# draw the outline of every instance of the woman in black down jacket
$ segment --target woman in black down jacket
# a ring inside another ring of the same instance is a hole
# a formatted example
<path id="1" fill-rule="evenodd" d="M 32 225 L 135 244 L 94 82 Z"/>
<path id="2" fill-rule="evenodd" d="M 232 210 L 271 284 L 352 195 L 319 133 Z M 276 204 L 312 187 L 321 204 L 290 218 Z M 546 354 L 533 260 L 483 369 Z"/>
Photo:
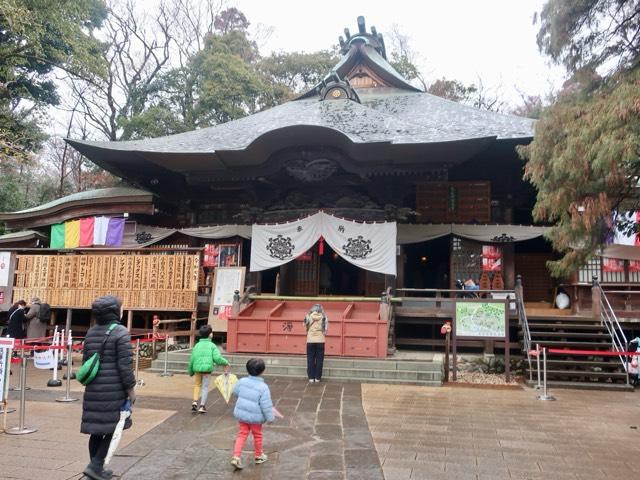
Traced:
<path id="1" fill-rule="evenodd" d="M 104 469 L 104 462 L 114 430 L 120 418 L 121 407 L 128 397 L 133 404 L 135 397 L 134 387 L 136 382 L 132 366 L 132 355 L 131 340 L 128 330 L 123 326 L 118 324 L 111 332 L 106 343 L 100 368 L 94 380 L 86 386 L 83 401 L 81 432 L 90 435 L 89 450 L 91 461 L 83 473 L 87 476 L 95 480 L 111 479 L 112 472 Z M 111 324 L 120 322 L 121 300 L 112 296 L 104 296 L 95 300 L 92 305 L 92 314 L 97 324 L 87 332 L 83 354 L 83 362 L 87 361 L 93 354 L 99 351 L 108 329 Z"/>

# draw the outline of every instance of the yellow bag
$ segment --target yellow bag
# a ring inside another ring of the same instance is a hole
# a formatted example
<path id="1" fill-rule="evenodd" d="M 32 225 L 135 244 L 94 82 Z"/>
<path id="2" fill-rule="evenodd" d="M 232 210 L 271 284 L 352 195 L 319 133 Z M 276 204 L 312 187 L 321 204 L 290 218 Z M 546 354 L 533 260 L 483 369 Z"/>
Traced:
<path id="1" fill-rule="evenodd" d="M 237 383 L 238 379 L 236 375 L 230 373 L 226 373 L 215 377 L 214 383 L 222 395 L 227 404 L 229 402 L 233 389 L 234 385 Z"/>

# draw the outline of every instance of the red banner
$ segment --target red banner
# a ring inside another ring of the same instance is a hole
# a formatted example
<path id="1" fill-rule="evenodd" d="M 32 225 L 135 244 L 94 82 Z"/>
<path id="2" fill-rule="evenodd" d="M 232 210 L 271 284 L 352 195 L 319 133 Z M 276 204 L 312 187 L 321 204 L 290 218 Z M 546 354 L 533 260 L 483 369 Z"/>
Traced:
<path id="1" fill-rule="evenodd" d="M 611 273 L 624 272 L 624 260 L 612 258 L 602 257 L 602 266 L 603 272 Z"/>
<path id="2" fill-rule="evenodd" d="M 483 271 L 488 272 L 502 272 L 502 251 L 500 246 L 483 245 L 482 250 L 482 267 Z"/>
<path id="3" fill-rule="evenodd" d="M 203 267 L 218 267 L 218 262 L 219 252 L 216 244 L 206 244 L 204 250 L 204 254 Z"/>

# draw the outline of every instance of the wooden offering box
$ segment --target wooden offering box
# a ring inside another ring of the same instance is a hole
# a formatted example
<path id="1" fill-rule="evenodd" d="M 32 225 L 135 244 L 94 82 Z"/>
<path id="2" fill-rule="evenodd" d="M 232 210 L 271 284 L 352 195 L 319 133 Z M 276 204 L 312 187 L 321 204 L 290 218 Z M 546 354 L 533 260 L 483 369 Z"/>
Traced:
<path id="1" fill-rule="evenodd" d="M 302 321 L 312 305 L 310 301 L 300 301 L 256 300 L 239 312 L 237 316 L 230 317 L 228 322 L 227 345 L 228 352 L 243 353 L 306 354 L 306 330 Z M 388 325 L 386 321 L 380 319 L 380 304 L 375 302 L 341 302 L 335 301 L 322 304 L 329 321 L 329 329 L 325 344 L 325 354 L 335 356 L 351 356 L 377 358 L 385 358 L 387 354 Z"/>

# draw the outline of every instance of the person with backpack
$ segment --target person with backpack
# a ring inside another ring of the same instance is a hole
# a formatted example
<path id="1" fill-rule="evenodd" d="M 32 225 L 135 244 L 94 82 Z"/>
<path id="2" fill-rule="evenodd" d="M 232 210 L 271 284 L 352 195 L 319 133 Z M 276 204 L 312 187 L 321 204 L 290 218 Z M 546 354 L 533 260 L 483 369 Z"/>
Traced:
<path id="1" fill-rule="evenodd" d="M 224 366 L 224 372 L 228 373 L 230 369 L 228 360 L 222 356 L 219 350 L 212 340 L 212 328 L 208 325 L 204 325 L 199 328 L 199 340 L 193 348 L 188 367 L 188 372 L 190 376 L 195 376 L 193 395 L 192 411 L 196 411 L 203 414 L 206 413 L 206 404 L 210 378 L 215 365 L 220 365 Z M 198 407 L 198 399 L 200 402 Z"/>
<path id="2" fill-rule="evenodd" d="M 29 306 L 28 312 L 25 317 L 28 323 L 26 337 L 27 339 L 42 338 L 46 337 L 47 324 L 41 320 L 41 300 L 37 297 L 33 297 Z"/>
<path id="3" fill-rule="evenodd" d="M 132 365 L 132 353 L 131 338 L 127 328 L 120 324 L 121 306 L 120 300 L 113 296 L 104 296 L 96 299 L 92 305 L 92 316 L 97 323 L 86 333 L 83 354 L 83 364 L 96 354 L 100 357 L 99 366 L 94 378 L 87 383 L 83 382 L 86 386 L 83 398 L 82 410 L 81 433 L 90 435 L 89 442 L 90 461 L 83 473 L 88 477 L 95 480 L 110 480 L 114 472 L 103 467 L 114 432 L 121 416 L 121 410 L 127 399 L 132 406 L 137 398 L 134 389 L 136 381 Z M 124 429 L 132 425 L 125 423 Z"/>

